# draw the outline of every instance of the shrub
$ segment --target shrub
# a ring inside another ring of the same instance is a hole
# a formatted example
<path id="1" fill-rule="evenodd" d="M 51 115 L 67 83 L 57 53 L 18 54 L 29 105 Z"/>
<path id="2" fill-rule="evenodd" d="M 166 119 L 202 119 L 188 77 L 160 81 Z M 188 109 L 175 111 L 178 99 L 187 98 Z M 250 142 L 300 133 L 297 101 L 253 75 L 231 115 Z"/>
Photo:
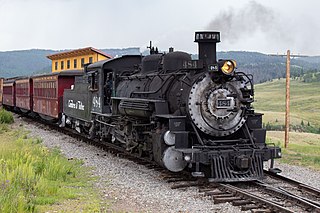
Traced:
<path id="1" fill-rule="evenodd" d="M 5 123 L 10 124 L 14 122 L 13 116 L 12 113 L 9 112 L 4 109 L 1 109 L 0 112 L 0 123 Z"/>
<path id="2" fill-rule="evenodd" d="M 65 197 L 69 196 L 66 191 L 65 185 L 66 187 L 70 183 L 74 184 L 77 181 L 79 181 L 78 177 L 85 174 L 83 169 L 80 167 L 81 163 L 80 161 L 71 161 L 61 156 L 60 152 L 56 150 L 51 151 L 41 145 L 41 139 L 27 138 L 22 136 L 6 146 L 6 149 L 0 149 L 0 212 L 35 212 L 39 204 L 52 204 Z M 76 195 L 72 194 L 73 198 Z"/>

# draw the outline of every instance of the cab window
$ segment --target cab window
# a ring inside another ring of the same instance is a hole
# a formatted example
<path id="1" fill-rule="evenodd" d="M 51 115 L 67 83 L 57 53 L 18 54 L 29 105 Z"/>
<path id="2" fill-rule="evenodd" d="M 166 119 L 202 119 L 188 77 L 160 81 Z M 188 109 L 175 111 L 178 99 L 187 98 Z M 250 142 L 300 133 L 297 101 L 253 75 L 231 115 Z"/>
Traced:
<path id="1" fill-rule="evenodd" d="M 98 84 L 99 80 L 98 78 L 99 76 L 97 71 L 91 71 L 93 72 L 89 72 L 88 75 L 88 83 L 90 84 L 89 88 L 90 86 L 90 90 L 94 91 L 98 90 Z"/>

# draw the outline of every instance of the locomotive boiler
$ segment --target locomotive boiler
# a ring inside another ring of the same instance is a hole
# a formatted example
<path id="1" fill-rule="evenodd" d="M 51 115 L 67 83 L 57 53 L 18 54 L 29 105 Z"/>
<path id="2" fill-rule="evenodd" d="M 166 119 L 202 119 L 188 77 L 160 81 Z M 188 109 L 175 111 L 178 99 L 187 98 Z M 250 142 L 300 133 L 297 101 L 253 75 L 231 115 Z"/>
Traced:
<path id="1" fill-rule="evenodd" d="M 220 42 L 220 32 L 195 32 L 195 41 L 199 45 L 198 60 L 193 60 L 188 53 L 171 50 L 167 53 L 160 53 L 150 45 L 150 55 L 144 57 L 139 55 L 121 57 L 88 65 L 83 76 L 76 77 L 74 88 L 64 91 L 64 113 L 62 117 L 62 126 L 67 125 L 77 130 L 103 142 L 111 142 L 120 146 L 131 152 L 135 152 L 141 156 L 146 156 L 173 172 L 188 170 L 195 176 L 207 177 L 210 181 L 218 182 L 244 181 L 261 179 L 263 175 L 263 162 L 281 157 L 281 149 L 272 145 L 267 145 L 265 140 L 266 131 L 262 126 L 262 114 L 255 113 L 252 104 L 254 100 L 254 90 L 251 76 L 244 73 L 236 71 L 236 62 L 232 60 L 216 60 L 216 43 Z"/>

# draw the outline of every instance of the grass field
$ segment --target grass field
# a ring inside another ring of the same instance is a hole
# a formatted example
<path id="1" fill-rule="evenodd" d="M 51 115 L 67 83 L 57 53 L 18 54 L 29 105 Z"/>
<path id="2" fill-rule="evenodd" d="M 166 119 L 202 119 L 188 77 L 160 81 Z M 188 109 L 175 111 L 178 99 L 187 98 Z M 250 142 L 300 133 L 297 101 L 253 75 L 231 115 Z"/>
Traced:
<path id="1" fill-rule="evenodd" d="M 282 157 L 279 162 L 282 162 L 294 165 L 306 166 L 315 169 L 320 170 L 320 135 L 318 134 L 307 133 L 291 132 L 289 134 L 290 142 L 288 148 L 284 149 L 284 132 L 278 131 L 267 131 L 267 143 L 274 143 L 277 145 L 281 146 L 282 150 Z"/>
<path id="2" fill-rule="evenodd" d="M 283 149 L 284 137 L 284 131 L 267 131 L 267 141 L 281 146 L 283 151 L 283 158 L 279 161 L 291 164 L 306 166 L 320 170 L 320 134 L 315 134 L 291 131 L 289 135 L 290 141 L 288 149 Z M 298 80 L 291 80 L 290 105 L 290 124 L 292 125 L 301 126 L 302 120 L 305 126 L 309 125 L 315 129 L 320 130 L 320 82 L 305 83 Z M 266 83 L 255 85 L 255 100 L 254 107 L 256 111 L 264 113 L 263 120 L 265 124 L 269 123 L 272 125 L 284 125 L 285 115 L 285 79 L 278 79 Z"/>
<path id="3" fill-rule="evenodd" d="M 297 80 L 291 80 L 290 105 L 290 120 L 292 125 L 300 125 L 302 121 L 305 125 L 309 124 L 317 128 L 320 128 L 320 82 L 307 83 Z M 285 99 L 285 79 L 281 79 L 279 80 L 275 80 L 261 84 L 255 85 L 255 100 L 254 107 L 257 112 L 261 112 L 265 114 L 263 121 L 264 123 L 277 124 L 284 125 Z"/>
<path id="4" fill-rule="evenodd" d="M 45 147 L 41 145 L 41 140 L 36 138 L 29 138 L 27 133 L 22 129 L 14 131 L 9 129 L 11 128 L 5 124 L 1 124 L 0 131 L 0 212 L 101 212 L 99 192 L 93 186 L 93 179 L 90 175 L 89 168 L 82 167 L 82 162 L 77 160 L 69 160 L 63 157 L 58 150 L 49 150 Z"/>

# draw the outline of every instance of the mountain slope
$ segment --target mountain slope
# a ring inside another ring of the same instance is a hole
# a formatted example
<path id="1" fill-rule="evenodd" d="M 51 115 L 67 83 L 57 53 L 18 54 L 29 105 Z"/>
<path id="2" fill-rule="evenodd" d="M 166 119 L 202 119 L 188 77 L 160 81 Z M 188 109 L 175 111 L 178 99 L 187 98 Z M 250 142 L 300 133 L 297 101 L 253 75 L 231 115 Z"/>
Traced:
<path id="1" fill-rule="evenodd" d="M 248 73 L 253 74 L 254 82 L 259 83 L 283 77 L 285 76 L 286 62 L 284 57 L 269 56 L 261 53 L 240 51 L 230 51 L 228 52 L 218 52 L 218 58 L 223 59 L 233 59 L 237 61 L 238 71 L 242 71 Z M 51 68 L 51 62 L 46 56 L 60 51 L 32 49 L 32 50 L 11 51 L 5 52 L 0 52 L 0 77 L 9 77 L 25 75 L 31 75 L 35 73 L 39 73 L 50 72 Z M 305 73 L 306 70 L 320 70 L 320 57 L 309 57 L 305 58 L 291 59 L 291 72 L 293 76 L 299 76 Z M 114 49 L 101 49 L 102 51 L 115 57 L 116 56 L 140 54 L 139 48 L 132 47 L 134 48 Z M 197 58 L 197 55 L 192 55 L 193 58 Z"/>

